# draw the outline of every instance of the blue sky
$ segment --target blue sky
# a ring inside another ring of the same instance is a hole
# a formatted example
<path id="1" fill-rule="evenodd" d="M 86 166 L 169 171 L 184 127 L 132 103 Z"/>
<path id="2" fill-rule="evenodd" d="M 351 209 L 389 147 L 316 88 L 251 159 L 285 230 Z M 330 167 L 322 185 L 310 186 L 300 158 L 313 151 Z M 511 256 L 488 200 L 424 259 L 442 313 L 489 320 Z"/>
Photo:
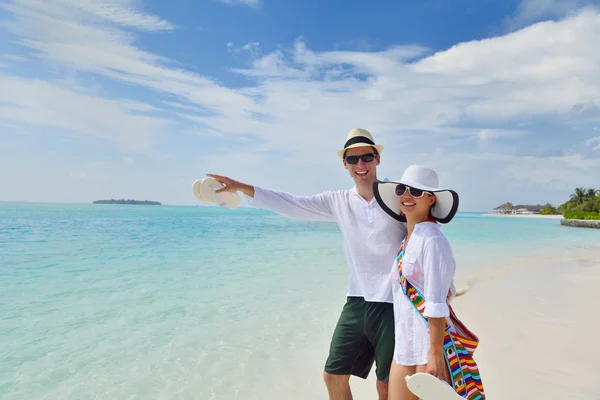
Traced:
<path id="1" fill-rule="evenodd" d="M 0 0 L 0 200 L 19 201 L 87 202 L 100 198 L 130 198 L 158 200 L 166 204 L 197 205 L 190 184 L 208 172 L 226 174 L 249 183 L 304 194 L 353 185 L 335 153 L 352 127 L 367 128 L 385 147 L 378 177 L 395 179 L 412 163 L 427 164 L 438 171 L 442 185 L 454 188 L 461 194 L 461 210 L 485 211 L 504 202 L 562 204 L 576 186 L 600 187 L 600 49 L 596 43 L 600 33 L 599 1 L 575 0 L 512 0 L 391 2 L 228 0 L 176 1 L 108 0 Z"/>

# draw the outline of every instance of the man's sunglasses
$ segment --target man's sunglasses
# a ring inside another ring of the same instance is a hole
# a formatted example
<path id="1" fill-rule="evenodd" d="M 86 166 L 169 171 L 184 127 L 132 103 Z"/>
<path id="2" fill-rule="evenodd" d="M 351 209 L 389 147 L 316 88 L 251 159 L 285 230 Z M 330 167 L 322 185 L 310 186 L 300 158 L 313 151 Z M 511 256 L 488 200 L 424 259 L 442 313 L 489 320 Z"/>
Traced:
<path id="1" fill-rule="evenodd" d="M 420 198 L 426 193 L 430 195 L 432 195 L 432 193 L 419 189 L 415 188 L 402 184 L 398 184 L 395 189 L 395 194 L 399 197 L 403 195 L 408 191 L 410 195 L 414 198 Z"/>
<path id="2" fill-rule="evenodd" d="M 372 153 L 368 153 L 370 154 L 365 154 L 357 156 L 353 155 L 354 156 L 346 156 L 345 159 L 348 164 L 356 164 L 361 160 L 366 163 L 371 162 L 376 158 L 376 155 Z"/>

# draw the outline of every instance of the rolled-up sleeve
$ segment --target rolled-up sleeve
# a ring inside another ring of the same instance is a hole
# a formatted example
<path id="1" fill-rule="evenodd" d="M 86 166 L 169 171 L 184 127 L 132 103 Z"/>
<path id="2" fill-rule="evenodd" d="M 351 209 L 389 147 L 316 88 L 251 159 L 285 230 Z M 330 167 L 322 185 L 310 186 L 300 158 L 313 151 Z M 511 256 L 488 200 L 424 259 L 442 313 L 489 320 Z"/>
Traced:
<path id="1" fill-rule="evenodd" d="M 446 301 L 448 292 L 453 285 L 453 279 L 456 267 L 454 257 L 449 243 L 445 237 L 436 237 L 428 240 L 424 247 L 422 258 L 424 277 L 424 296 L 426 301 L 424 312 L 424 317 L 436 318 L 447 317 L 449 314 L 449 308 Z"/>
<path id="2" fill-rule="evenodd" d="M 251 207 L 265 209 L 272 211 L 284 216 L 295 219 L 319 221 L 335 222 L 336 220 L 332 204 L 333 202 L 334 192 L 325 192 L 310 196 L 301 196 L 295 195 L 285 192 L 262 188 L 255 186 L 255 190 L 254 197 L 247 196 L 248 203 Z"/>

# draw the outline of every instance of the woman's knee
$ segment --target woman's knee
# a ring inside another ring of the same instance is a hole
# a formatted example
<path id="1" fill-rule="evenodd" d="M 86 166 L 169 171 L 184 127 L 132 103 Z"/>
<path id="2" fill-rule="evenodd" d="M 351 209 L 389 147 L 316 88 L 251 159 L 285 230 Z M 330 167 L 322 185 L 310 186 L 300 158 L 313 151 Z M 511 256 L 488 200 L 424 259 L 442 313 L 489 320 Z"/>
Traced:
<path id="1" fill-rule="evenodd" d="M 398 364 L 394 361 L 391 366 L 388 391 L 389 391 L 389 400 L 416 400 L 417 398 L 408 389 L 406 385 L 405 376 L 414 374 L 417 369 L 413 366 L 405 366 Z"/>

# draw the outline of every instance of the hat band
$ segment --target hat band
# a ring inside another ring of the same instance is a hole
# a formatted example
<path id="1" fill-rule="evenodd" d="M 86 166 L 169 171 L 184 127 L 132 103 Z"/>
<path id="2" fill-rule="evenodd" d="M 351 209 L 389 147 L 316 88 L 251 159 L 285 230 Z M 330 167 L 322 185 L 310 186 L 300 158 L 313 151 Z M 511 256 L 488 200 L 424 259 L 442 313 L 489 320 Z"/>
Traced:
<path id="1" fill-rule="evenodd" d="M 365 143 L 371 145 L 375 145 L 375 143 L 371 140 L 366 137 L 361 136 L 357 136 L 350 139 L 345 143 L 344 148 L 346 148 L 351 145 L 359 143 Z"/>

